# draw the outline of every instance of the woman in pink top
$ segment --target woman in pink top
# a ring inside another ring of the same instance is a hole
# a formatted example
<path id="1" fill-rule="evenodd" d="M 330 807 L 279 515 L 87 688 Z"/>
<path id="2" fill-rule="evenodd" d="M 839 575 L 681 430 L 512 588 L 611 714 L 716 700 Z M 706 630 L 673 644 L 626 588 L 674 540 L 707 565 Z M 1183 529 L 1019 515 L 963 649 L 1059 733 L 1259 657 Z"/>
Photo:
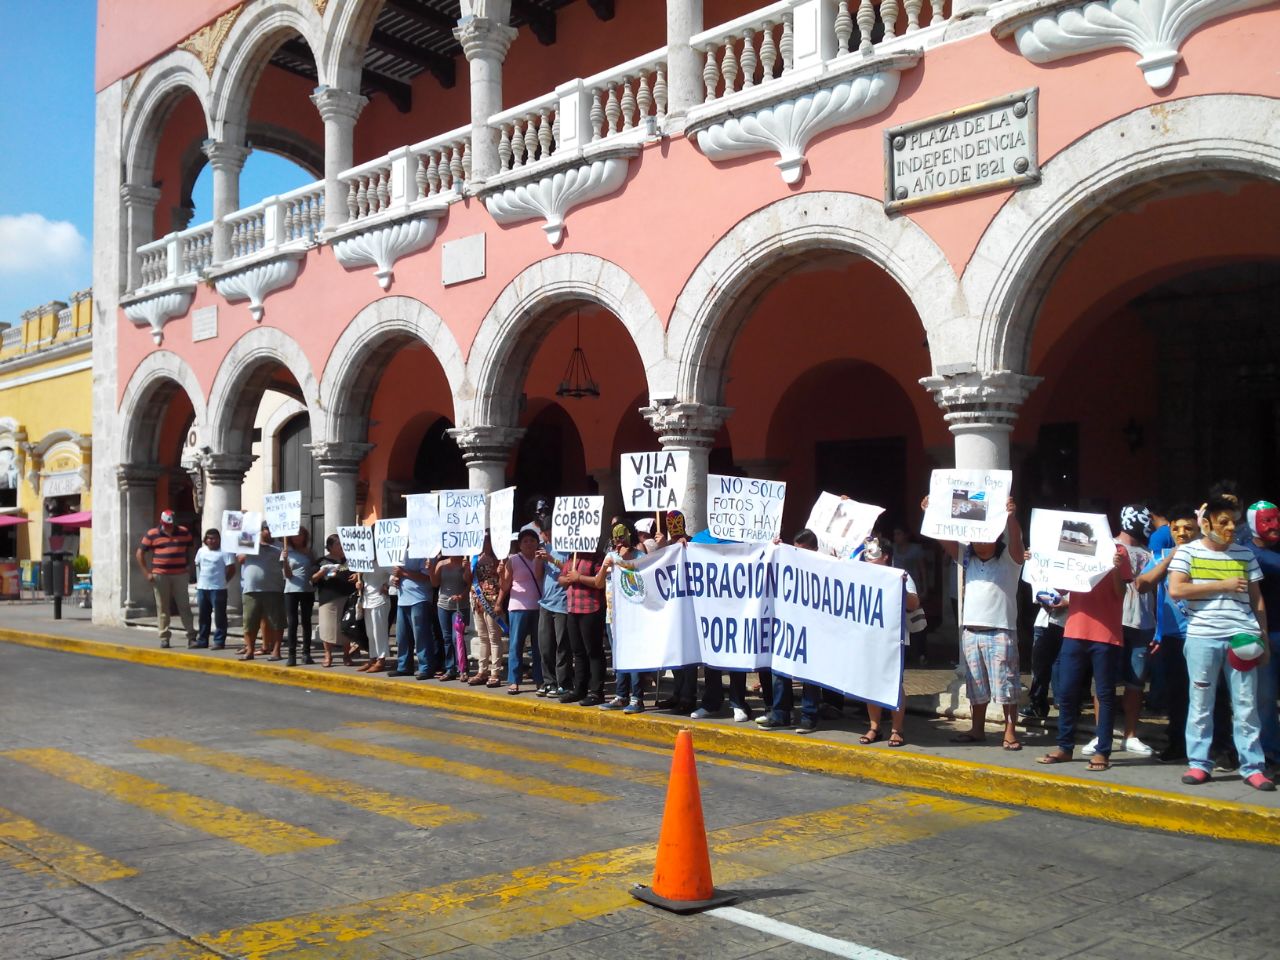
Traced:
<path id="1" fill-rule="evenodd" d="M 530 528 L 520 532 L 517 551 L 503 562 L 501 576 L 501 594 L 506 597 L 509 629 L 508 664 L 508 694 L 516 695 L 519 691 L 524 646 L 527 638 L 532 654 L 542 594 L 543 561 L 536 556 L 539 545 L 538 533 Z M 535 690 L 543 685 L 541 659 L 536 654 L 531 656 Z"/>

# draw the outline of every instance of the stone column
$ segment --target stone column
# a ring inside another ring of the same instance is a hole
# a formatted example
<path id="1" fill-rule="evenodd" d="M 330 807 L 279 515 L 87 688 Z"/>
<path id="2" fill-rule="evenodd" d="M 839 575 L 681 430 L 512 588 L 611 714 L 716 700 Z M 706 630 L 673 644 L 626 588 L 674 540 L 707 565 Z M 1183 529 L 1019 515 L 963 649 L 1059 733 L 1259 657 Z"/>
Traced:
<path id="1" fill-rule="evenodd" d="M 330 230 L 346 223 L 350 215 L 347 203 L 347 190 L 339 175 L 353 165 L 354 149 L 354 125 L 368 99 L 359 94 L 324 85 L 316 88 L 311 97 L 324 123 L 325 226 Z"/>
<path id="2" fill-rule="evenodd" d="M 123 279 L 126 292 L 136 290 L 141 284 L 141 259 L 137 252 L 139 247 L 154 240 L 154 218 L 156 206 L 162 193 L 152 186 L 125 182 L 120 188 L 121 207 L 124 220 L 126 275 Z"/>
<path id="3" fill-rule="evenodd" d="M 509 1 L 487 3 L 482 14 L 470 13 L 478 7 L 475 3 L 462 3 L 463 16 L 454 32 L 468 62 L 470 77 L 471 135 L 471 182 L 477 184 L 501 171 L 498 151 L 499 131 L 489 126 L 489 118 L 502 110 L 502 66 L 511 43 L 517 35 L 517 31 L 506 24 L 509 18 Z"/>
<path id="4" fill-rule="evenodd" d="M 690 107 L 703 102 L 705 89 L 702 81 L 703 57 L 690 46 L 690 38 L 703 30 L 703 0 L 666 0 L 668 64 L 667 86 L 668 96 L 667 119 L 682 118 Z"/>
<path id="5" fill-rule="evenodd" d="M 147 530 L 159 522 L 156 501 L 156 485 L 162 469 L 153 465 L 123 464 L 116 468 L 116 480 L 120 506 L 120 541 L 121 599 L 122 615 L 126 620 L 154 614 L 154 596 L 151 586 L 137 566 L 135 552 Z"/>
<path id="6" fill-rule="evenodd" d="M 972 371 L 951 375 L 922 378 L 919 383 L 933 394 L 955 439 L 955 465 L 957 469 L 1008 469 L 1010 465 L 1010 435 L 1022 404 L 1041 379 L 1004 370 L 984 373 Z"/>
<path id="7" fill-rule="evenodd" d="M 330 441 L 313 443 L 308 446 L 324 485 L 325 534 L 336 532 L 337 526 L 354 524 L 357 520 L 357 489 L 360 467 L 366 454 L 374 447 L 371 443 Z"/>
<path id="8" fill-rule="evenodd" d="M 525 433 L 523 428 L 504 426 L 477 426 L 451 429 L 447 431 L 461 451 L 469 473 L 469 488 L 488 493 L 506 486 L 506 472 L 511 453 Z"/>
<path id="9" fill-rule="evenodd" d="M 204 529 L 215 528 L 220 530 L 223 510 L 240 510 L 242 505 L 242 487 L 245 475 L 256 457 L 246 454 L 216 454 L 210 453 L 201 458 L 204 476 L 204 483 L 202 495 L 202 524 Z M 239 577 L 235 575 L 227 584 L 229 610 L 238 611 L 242 608 Z M 223 543 L 223 549 L 231 554 L 235 552 L 234 544 Z M 197 535 L 197 540 L 204 534 L 202 529 Z"/>
<path id="10" fill-rule="evenodd" d="M 671 402 L 640 409 L 640 413 L 652 426 L 664 450 L 688 451 L 690 464 L 688 483 L 682 503 L 687 532 L 691 534 L 706 528 L 706 502 L 709 453 L 720 428 L 731 413 L 731 408 L 695 403 Z"/>
<path id="11" fill-rule="evenodd" d="M 624 500 L 621 494 L 619 468 L 615 466 L 588 471 L 597 486 L 599 495 L 604 496 L 604 506 L 603 513 L 606 524 L 606 533 L 609 518 L 616 515 L 622 516 L 628 513 Z"/>
<path id="12" fill-rule="evenodd" d="M 214 223 L 213 244 L 213 258 L 215 263 L 221 263 L 231 258 L 230 227 L 222 221 L 240 208 L 239 177 L 245 161 L 251 151 L 249 147 L 219 140 L 207 139 L 202 143 L 202 150 L 208 159 L 213 173 L 212 186 L 212 198 Z"/>

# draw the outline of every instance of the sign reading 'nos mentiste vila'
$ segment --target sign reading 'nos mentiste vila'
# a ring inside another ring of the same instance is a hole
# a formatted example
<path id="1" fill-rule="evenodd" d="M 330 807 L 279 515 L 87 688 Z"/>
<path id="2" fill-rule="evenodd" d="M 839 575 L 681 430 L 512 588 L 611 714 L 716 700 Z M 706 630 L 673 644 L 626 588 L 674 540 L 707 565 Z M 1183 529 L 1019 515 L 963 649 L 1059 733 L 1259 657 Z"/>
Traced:
<path id="1" fill-rule="evenodd" d="M 890 211 L 1039 180 L 1037 133 L 1037 90 L 1030 89 L 885 130 L 886 175 L 885 208 Z"/>

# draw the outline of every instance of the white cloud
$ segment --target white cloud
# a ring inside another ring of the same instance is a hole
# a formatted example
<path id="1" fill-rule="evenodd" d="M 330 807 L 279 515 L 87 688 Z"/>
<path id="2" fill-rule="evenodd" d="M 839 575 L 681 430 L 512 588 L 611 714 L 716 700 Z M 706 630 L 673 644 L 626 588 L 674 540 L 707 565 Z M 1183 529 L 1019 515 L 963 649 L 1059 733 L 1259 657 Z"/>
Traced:
<path id="1" fill-rule="evenodd" d="M 68 268 L 81 262 L 86 250 L 86 241 L 74 225 L 66 221 L 51 221 L 36 212 L 17 215 L 0 215 L 0 274 L 34 271 L 47 272 Z"/>

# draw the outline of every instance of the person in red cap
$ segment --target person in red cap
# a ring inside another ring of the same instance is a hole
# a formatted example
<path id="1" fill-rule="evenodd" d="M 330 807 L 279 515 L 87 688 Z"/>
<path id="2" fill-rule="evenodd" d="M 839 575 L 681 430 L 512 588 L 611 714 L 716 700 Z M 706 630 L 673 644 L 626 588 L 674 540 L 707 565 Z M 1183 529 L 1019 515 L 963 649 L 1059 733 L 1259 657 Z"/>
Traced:
<path id="1" fill-rule="evenodd" d="M 188 593 L 189 573 L 194 540 L 191 531 L 186 527 L 176 524 L 173 510 L 166 509 L 161 512 L 159 526 L 147 531 L 135 553 L 137 564 L 154 589 L 160 645 L 163 649 L 170 647 L 170 607 L 175 606 L 187 635 L 187 647 L 195 647 L 196 635 Z"/>

